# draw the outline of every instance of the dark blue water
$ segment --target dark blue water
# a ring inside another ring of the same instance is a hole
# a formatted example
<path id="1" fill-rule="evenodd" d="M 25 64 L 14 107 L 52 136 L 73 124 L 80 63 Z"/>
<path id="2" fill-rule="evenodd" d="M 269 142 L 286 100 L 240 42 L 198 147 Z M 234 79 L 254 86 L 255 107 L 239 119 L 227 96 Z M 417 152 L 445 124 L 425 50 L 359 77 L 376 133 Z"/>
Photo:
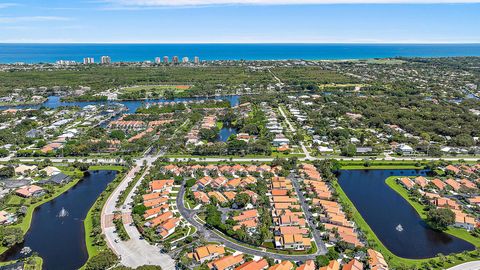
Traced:
<path id="1" fill-rule="evenodd" d="M 362 216 L 385 246 L 394 254 L 401 257 L 414 259 L 435 257 L 438 253 L 446 254 L 457 253 L 466 250 L 474 250 L 474 246 L 465 241 L 442 232 L 432 230 L 419 216 L 416 211 L 409 203 L 386 184 L 385 179 L 391 176 L 407 176 L 426 175 L 426 171 L 404 170 L 349 170 L 340 172 L 339 181 L 340 185 Z M 400 232 L 395 229 L 400 223 L 404 230 Z"/>
<path id="2" fill-rule="evenodd" d="M 50 108 L 56 108 L 62 106 L 73 106 L 84 107 L 90 105 L 102 104 L 106 104 L 114 101 L 108 101 L 74 102 L 62 102 L 59 96 L 50 96 L 46 102 L 42 104 L 38 105 L 31 105 L 9 106 L 0 106 L 0 109 L 16 108 L 20 109 L 31 108 L 35 109 L 43 106 Z M 239 103 L 240 96 L 236 95 L 230 96 L 224 96 L 206 97 L 180 98 L 176 98 L 172 100 L 160 99 L 154 99 L 148 100 L 148 102 L 155 103 L 159 103 L 175 101 L 182 101 L 201 100 L 208 99 L 225 100 L 230 102 L 231 106 L 237 106 Z M 145 104 L 145 101 L 116 101 L 113 103 L 120 103 L 125 105 L 128 110 L 127 113 L 134 113 L 137 109 Z"/>
<path id="3" fill-rule="evenodd" d="M 58 197 L 36 208 L 34 212 L 31 227 L 26 236 L 23 244 L 16 246 L 5 253 L 2 257 L 2 261 L 16 260 L 23 256 L 19 253 L 23 247 L 30 247 L 33 252 L 38 252 L 43 259 L 43 269 L 50 270 L 70 270 L 77 269 L 83 265 L 88 258 L 85 242 L 83 221 L 91 207 L 101 193 L 106 187 L 116 176 L 116 172 L 112 171 L 93 171 L 89 176 L 85 176 L 78 184 Z M 68 216 L 62 218 L 58 216 L 63 207 L 67 210 Z"/>
<path id="4" fill-rule="evenodd" d="M 155 57 L 169 56 L 171 61 L 173 56 L 188 57 L 192 60 L 194 56 L 199 56 L 203 60 L 271 60 L 294 59 L 316 60 L 323 59 L 360 59 L 398 57 L 436 57 L 459 56 L 480 56 L 480 44 L 0 44 L 0 63 L 26 62 L 31 63 L 45 62 L 52 63 L 58 60 L 74 60 L 80 62 L 86 57 L 94 57 L 97 63 L 102 55 L 110 55 L 113 62 L 128 61 L 141 61 L 148 60 L 153 61 Z"/>
<path id="5" fill-rule="evenodd" d="M 233 128 L 229 128 L 225 127 L 221 129 L 220 128 L 219 137 L 219 141 L 226 142 L 231 135 L 237 134 L 237 129 Z"/>

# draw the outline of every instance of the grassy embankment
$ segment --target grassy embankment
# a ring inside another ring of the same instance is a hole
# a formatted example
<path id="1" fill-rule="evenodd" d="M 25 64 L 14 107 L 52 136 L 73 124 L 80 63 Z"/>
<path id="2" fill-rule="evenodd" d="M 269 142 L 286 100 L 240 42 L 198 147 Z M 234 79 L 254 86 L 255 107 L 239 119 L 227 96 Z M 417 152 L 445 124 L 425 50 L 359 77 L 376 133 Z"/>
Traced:
<path id="1" fill-rule="evenodd" d="M 472 253 L 468 255 L 466 254 L 458 254 L 455 256 L 447 256 L 445 262 L 441 258 L 417 259 L 408 259 L 397 256 L 385 247 L 368 224 L 363 218 L 354 205 L 337 182 L 336 181 L 333 185 L 337 192 L 340 200 L 343 204 L 350 208 L 352 213 L 353 219 L 358 227 L 364 232 L 368 242 L 374 244 L 373 248 L 382 253 L 387 260 L 391 267 L 396 267 L 400 266 L 409 267 L 420 267 L 426 264 L 437 269 L 447 268 L 456 265 L 469 261 L 477 260 L 477 256 Z M 414 208 L 418 211 L 419 207 L 423 212 L 423 207 L 417 203 L 417 204 L 411 203 Z M 394 179 L 398 177 L 391 177 L 387 179 L 390 183 Z M 460 237 L 462 235 L 456 232 L 456 236 Z M 462 238 L 466 240 L 464 233 Z M 398 192 L 397 187 L 394 188 Z M 478 241 L 476 245 L 478 248 Z M 446 231 L 450 233 L 450 230 Z M 458 230 L 456 229 L 450 229 L 453 230 Z"/>
<path id="2" fill-rule="evenodd" d="M 43 261 L 41 257 L 35 256 L 36 257 L 32 257 L 33 261 L 26 261 L 24 265 L 24 270 L 42 270 Z M 0 267 L 6 266 L 18 262 L 16 261 L 10 261 L 6 262 L 0 262 Z"/>
<path id="3" fill-rule="evenodd" d="M 381 169 L 423 169 L 428 162 L 405 161 L 392 161 L 374 160 L 368 162 L 369 166 L 365 166 L 365 161 L 353 161 L 343 160 L 340 161 L 341 169 L 346 170 L 359 170 L 366 169 L 364 170 Z"/>
<path id="4" fill-rule="evenodd" d="M 100 225 L 100 215 L 98 211 L 102 212 L 101 211 L 106 201 L 110 195 L 118 185 L 121 181 L 125 175 L 124 172 L 124 167 L 119 166 L 106 166 L 102 168 L 106 168 L 113 169 L 114 167 L 118 167 L 115 169 L 119 172 L 116 177 L 107 187 L 101 194 L 93 205 L 89 210 L 84 220 L 85 237 L 85 241 L 89 258 L 89 259 L 96 255 L 101 251 L 107 248 L 106 244 L 100 245 L 95 245 L 95 237 L 92 233 L 94 229 L 94 222 Z M 91 165 L 90 169 L 95 167 Z M 100 166 L 96 168 L 100 168 Z"/>

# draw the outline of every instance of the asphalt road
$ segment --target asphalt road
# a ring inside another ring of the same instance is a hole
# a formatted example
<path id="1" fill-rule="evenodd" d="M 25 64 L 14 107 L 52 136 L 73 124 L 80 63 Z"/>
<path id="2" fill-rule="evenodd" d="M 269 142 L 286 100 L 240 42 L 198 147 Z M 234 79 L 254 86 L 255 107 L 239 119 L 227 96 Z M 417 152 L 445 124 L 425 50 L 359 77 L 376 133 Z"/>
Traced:
<path id="1" fill-rule="evenodd" d="M 177 203 L 177 207 L 180 213 L 189 223 L 197 228 L 197 233 L 204 235 L 204 236 L 208 242 L 218 242 L 224 244 L 228 248 L 232 249 L 248 254 L 255 256 L 263 257 L 267 257 L 280 260 L 300 261 L 313 260 L 320 254 L 325 254 L 325 250 L 319 248 L 318 254 L 298 255 L 287 255 L 269 252 L 255 249 L 244 246 L 237 243 L 231 240 L 226 238 L 222 233 L 212 229 L 207 229 L 205 225 L 201 223 L 196 219 L 196 215 L 198 211 L 185 208 L 184 204 L 184 200 L 185 188 L 183 183 L 182 185 L 176 199 Z"/>
<path id="2" fill-rule="evenodd" d="M 473 262 L 469 262 L 452 267 L 446 270 L 479 270 L 480 268 L 480 261 L 471 261 Z"/>
<path id="3" fill-rule="evenodd" d="M 307 222 L 310 227 L 316 243 L 319 253 L 324 254 L 328 251 L 323 241 L 319 231 L 316 229 L 316 225 L 313 222 L 314 218 L 310 210 L 303 193 L 300 188 L 300 186 L 294 175 L 290 175 L 288 178 L 291 180 L 295 190 L 298 196 L 300 204 L 305 215 Z"/>

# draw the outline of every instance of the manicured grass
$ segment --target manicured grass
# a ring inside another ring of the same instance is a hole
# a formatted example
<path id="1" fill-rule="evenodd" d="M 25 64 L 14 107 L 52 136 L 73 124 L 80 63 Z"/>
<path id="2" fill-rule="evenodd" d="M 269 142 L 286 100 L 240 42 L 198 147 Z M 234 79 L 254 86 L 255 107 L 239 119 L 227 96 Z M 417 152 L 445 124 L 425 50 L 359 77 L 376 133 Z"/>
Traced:
<path id="1" fill-rule="evenodd" d="M 24 268 L 26 270 L 42 270 L 43 260 L 41 257 L 36 256 L 32 258 L 34 259 L 34 260 L 32 264 L 25 263 Z M 6 262 L 0 262 L 0 266 L 6 266 L 14 263 L 18 261 L 8 261 Z"/>
<path id="2" fill-rule="evenodd" d="M 419 202 L 412 199 L 409 195 L 408 191 L 402 186 L 395 181 L 400 176 L 393 176 L 386 179 L 386 184 L 404 198 L 414 208 L 421 218 L 425 220 L 427 218 L 427 214 L 424 209 L 424 206 Z M 480 247 L 480 238 L 472 236 L 467 230 L 453 227 L 449 227 L 445 232 L 454 236 L 462 239 L 471 243 L 477 247 Z"/>
<path id="3" fill-rule="evenodd" d="M 379 164 L 381 165 L 374 165 L 367 167 L 366 167 L 362 165 L 345 165 L 340 168 L 343 170 L 361 170 L 366 169 L 364 170 L 382 169 L 386 170 L 401 169 L 423 169 L 423 165 L 422 167 L 417 167 L 414 165 L 405 164 L 391 165 L 383 165 Z"/>
<path id="4" fill-rule="evenodd" d="M 104 170 L 117 171 L 121 171 L 125 168 L 123 166 L 117 165 L 93 165 L 89 167 L 89 170 Z"/>
<path id="5" fill-rule="evenodd" d="M 333 185 L 338 194 L 340 201 L 351 209 L 353 218 L 356 224 L 364 233 L 369 243 L 375 243 L 374 249 L 375 249 L 382 253 L 389 263 L 390 267 L 406 266 L 407 267 L 419 267 L 423 264 L 434 262 L 435 265 L 428 264 L 435 269 L 443 269 L 469 261 L 479 260 L 473 251 L 468 255 L 458 254 L 458 258 L 449 256 L 450 261 L 439 264 L 440 259 L 436 258 L 422 259 L 408 259 L 397 256 L 387 249 L 375 234 L 371 228 L 358 211 L 354 205 L 337 182 L 336 181 Z M 424 209 L 419 203 L 412 202 L 412 206 L 416 209 Z M 387 185 L 393 181 L 396 185 L 394 181 L 399 176 L 388 178 Z M 403 193 L 402 197 L 406 194 L 406 189 Z M 398 186 L 393 189 L 398 191 Z M 463 235 L 463 237 L 469 237 L 464 235 Z M 463 238 L 459 236 L 457 237 Z"/>

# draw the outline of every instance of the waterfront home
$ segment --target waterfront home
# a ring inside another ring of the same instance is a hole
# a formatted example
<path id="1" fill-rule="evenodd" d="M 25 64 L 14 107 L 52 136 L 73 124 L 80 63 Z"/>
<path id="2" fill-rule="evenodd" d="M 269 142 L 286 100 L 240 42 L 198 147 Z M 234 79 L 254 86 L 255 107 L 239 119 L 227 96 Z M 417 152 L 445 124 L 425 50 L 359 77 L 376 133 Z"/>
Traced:
<path id="1" fill-rule="evenodd" d="M 297 270 L 314 270 L 316 269 L 315 264 L 316 263 L 312 260 L 309 260 L 307 261 L 303 264 L 298 267 Z"/>
<path id="2" fill-rule="evenodd" d="M 62 173 L 58 173 L 58 174 L 53 175 L 48 179 L 44 181 L 40 181 L 43 183 L 49 183 L 53 184 L 62 185 L 70 182 L 72 179 L 68 176 Z"/>
<path id="3" fill-rule="evenodd" d="M 386 261 L 381 253 L 377 251 L 372 249 L 368 249 L 367 252 L 367 253 L 369 257 L 368 262 L 371 269 L 384 270 L 389 270 L 388 265 L 386 262 Z"/>
<path id="4" fill-rule="evenodd" d="M 363 263 L 355 259 L 350 260 L 348 263 L 343 266 L 342 270 L 363 270 Z"/>
<path id="5" fill-rule="evenodd" d="M 414 185 L 412 181 L 408 178 L 407 177 L 403 177 L 403 178 L 398 179 L 399 182 L 408 189 L 412 189 Z"/>
<path id="6" fill-rule="evenodd" d="M 340 269 L 340 265 L 338 261 L 334 260 L 331 260 L 328 265 L 323 267 L 319 268 L 319 270 L 338 270 Z"/>
<path id="7" fill-rule="evenodd" d="M 428 182 L 428 181 L 425 177 L 421 176 L 419 176 L 414 179 L 415 184 L 419 185 L 421 188 L 425 188 L 427 186 Z"/>
<path id="8" fill-rule="evenodd" d="M 231 255 L 223 257 L 212 262 L 208 264 L 209 269 L 216 270 L 232 270 L 237 266 L 244 263 L 244 258 L 242 254 L 240 254 L 235 256 Z"/>
<path id="9" fill-rule="evenodd" d="M 29 186 L 24 186 L 16 190 L 15 193 L 19 196 L 27 198 L 34 197 L 39 197 L 45 194 L 45 193 L 44 189 L 36 185 L 27 185 Z"/>
<path id="10" fill-rule="evenodd" d="M 261 259 L 257 261 L 255 261 L 253 260 L 245 263 L 234 269 L 236 270 L 263 270 L 267 269 L 269 265 L 267 260 L 265 259 Z"/>
<path id="11" fill-rule="evenodd" d="M 225 249 L 223 246 L 211 244 L 204 246 L 198 247 L 190 254 L 188 255 L 190 256 L 198 262 L 201 263 L 212 260 L 224 255 L 225 253 Z"/>
<path id="12" fill-rule="evenodd" d="M 474 217 L 468 215 L 459 210 L 451 210 L 454 212 L 455 216 L 455 222 L 454 226 L 463 228 L 469 231 L 475 229 L 477 223 Z"/>
<path id="13" fill-rule="evenodd" d="M 13 223 L 17 221 L 17 218 L 15 214 L 7 212 L 2 210 L 1 212 L 0 210 L 0 224 L 3 225 L 8 225 Z"/>

